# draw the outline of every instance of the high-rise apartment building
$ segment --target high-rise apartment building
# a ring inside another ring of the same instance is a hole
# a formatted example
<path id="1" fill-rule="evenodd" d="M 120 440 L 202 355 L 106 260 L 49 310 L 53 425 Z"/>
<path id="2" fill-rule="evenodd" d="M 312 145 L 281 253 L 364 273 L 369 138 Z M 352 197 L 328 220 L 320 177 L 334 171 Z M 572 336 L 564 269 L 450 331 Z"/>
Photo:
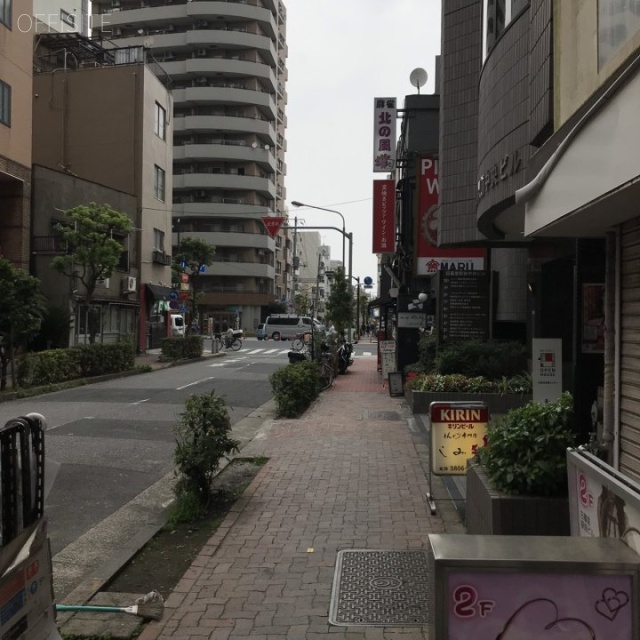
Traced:
<path id="1" fill-rule="evenodd" d="M 198 300 L 201 316 L 234 323 L 244 328 L 252 328 L 260 322 L 263 310 L 278 297 L 286 297 L 288 286 L 275 267 L 282 262 L 286 243 L 269 237 L 261 219 L 266 215 L 284 215 L 285 138 L 286 120 L 286 10 L 280 0 L 245 0 L 218 2 L 195 0 L 93 0 L 93 35 L 120 47 L 142 45 L 156 62 L 158 75 L 171 91 L 174 99 L 174 150 L 173 213 L 175 255 L 179 255 L 179 242 L 186 237 L 197 237 L 216 247 L 215 263 L 204 271 L 204 295 Z"/>

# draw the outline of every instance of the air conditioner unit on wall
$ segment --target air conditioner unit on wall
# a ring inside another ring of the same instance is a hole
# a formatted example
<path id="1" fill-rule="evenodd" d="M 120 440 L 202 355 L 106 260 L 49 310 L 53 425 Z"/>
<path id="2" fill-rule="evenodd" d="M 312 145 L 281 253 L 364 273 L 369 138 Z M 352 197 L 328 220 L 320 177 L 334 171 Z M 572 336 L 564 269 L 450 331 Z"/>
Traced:
<path id="1" fill-rule="evenodd" d="M 208 51 L 207 50 L 206 48 L 202 48 L 197 50 L 196 54 L 198 57 L 202 57 L 207 56 Z"/>
<path id="2" fill-rule="evenodd" d="M 100 278 L 96 280 L 96 284 L 99 285 L 103 286 L 105 288 L 109 288 L 110 284 L 110 279 L 108 278 Z"/>
<path id="3" fill-rule="evenodd" d="M 124 276 L 121 283 L 122 293 L 135 293 L 137 289 L 137 281 L 136 277 L 132 276 Z"/>

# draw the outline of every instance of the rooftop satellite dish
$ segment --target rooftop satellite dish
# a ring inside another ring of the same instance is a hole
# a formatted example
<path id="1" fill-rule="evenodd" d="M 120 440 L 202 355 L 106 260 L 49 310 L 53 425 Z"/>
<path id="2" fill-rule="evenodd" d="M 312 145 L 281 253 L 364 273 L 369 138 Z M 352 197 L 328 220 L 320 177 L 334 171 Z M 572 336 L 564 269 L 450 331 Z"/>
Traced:
<path id="1" fill-rule="evenodd" d="M 412 85 L 418 89 L 418 94 L 420 94 L 420 87 L 426 84 L 427 79 L 428 75 L 425 69 L 421 68 L 415 68 L 411 73 L 409 78 Z"/>

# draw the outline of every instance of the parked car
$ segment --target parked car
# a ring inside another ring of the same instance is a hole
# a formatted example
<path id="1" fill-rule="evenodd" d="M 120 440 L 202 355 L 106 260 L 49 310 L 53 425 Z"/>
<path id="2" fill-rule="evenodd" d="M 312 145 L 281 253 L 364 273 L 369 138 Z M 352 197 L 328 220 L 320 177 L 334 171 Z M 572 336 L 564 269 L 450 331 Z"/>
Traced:
<path id="1" fill-rule="evenodd" d="M 256 336 L 258 340 L 263 340 L 266 336 L 265 323 L 260 323 L 257 327 L 256 332 Z"/>

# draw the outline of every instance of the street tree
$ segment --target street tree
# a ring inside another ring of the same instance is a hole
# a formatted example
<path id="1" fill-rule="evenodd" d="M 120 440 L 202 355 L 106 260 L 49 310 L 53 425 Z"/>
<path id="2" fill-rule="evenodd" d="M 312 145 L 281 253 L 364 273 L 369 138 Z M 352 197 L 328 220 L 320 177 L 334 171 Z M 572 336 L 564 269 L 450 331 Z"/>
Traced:
<path id="1" fill-rule="evenodd" d="M 26 345 L 30 339 L 38 333 L 46 308 L 46 301 L 40 290 L 40 281 L 12 265 L 8 260 L 0 258 L 0 299 L 2 303 L 0 307 L 0 390 L 6 390 L 9 365 L 11 369 L 12 385 L 16 387 L 16 372 L 15 357 L 18 350 Z"/>
<path id="2" fill-rule="evenodd" d="M 64 221 L 58 225 L 57 229 L 67 247 L 67 253 L 53 258 L 51 267 L 71 280 L 72 290 L 71 303 L 75 314 L 78 303 L 85 305 L 88 311 L 88 330 L 90 343 L 95 343 L 95 336 L 100 329 L 99 322 L 100 315 L 99 308 L 92 305 L 98 280 L 109 278 L 119 263 L 124 249 L 123 240 L 133 229 L 133 222 L 123 213 L 118 211 L 107 204 L 97 204 L 93 202 L 87 205 L 79 205 L 64 212 Z"/>
<path id="3" fill-rule="evenodd" d="M 175 259 L 174 268 L 180 275 L 184 273 L 188 276 L 190 286 L 189 297 L 189 304 L 191 321 L 195 321 L 197 314 L 197 303 L 198 299 L 201 295 L 201 284 L 203 275 L 207 267 L 213 263 L 213 259 L 216 247 L 198 238 L 191 237 L 181 238 L 180 245 Z"/>
<path id="4" fill-rule="evenodd" d="M 345 272 L 343 267 L 338 267 L 335 272 L 334 281 L 332 285 L 330 294 L 326 304 L 327 318 L 332 321 L 339 335 L 342 335 L 345 330 L 352 325 L 354 317 L 353 295 L 353 291 L 352 287 L 345 277 Z"/>
<path id="5" fill-rule="evenodd" d="M 311 302 L 308 290 L 302 292 L 296 293 L 295 298 L 295 310 L 298 315 L 307 315 L 311 306 Z"/>

